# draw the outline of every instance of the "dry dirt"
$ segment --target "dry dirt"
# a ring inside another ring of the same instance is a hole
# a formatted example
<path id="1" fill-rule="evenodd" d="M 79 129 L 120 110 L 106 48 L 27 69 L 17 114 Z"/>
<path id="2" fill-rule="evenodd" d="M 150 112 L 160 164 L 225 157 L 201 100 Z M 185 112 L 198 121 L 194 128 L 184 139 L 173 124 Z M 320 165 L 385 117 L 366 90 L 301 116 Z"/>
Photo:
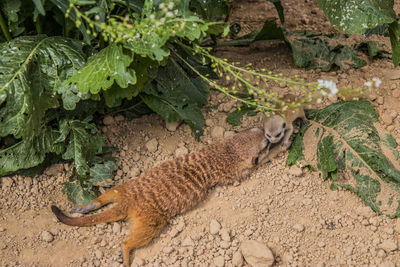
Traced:
<path id="1" fill-rule="evenodd" d="M 389 219 L 382 215 L 374 214 L 370 208 L 365 206 L 357 196 L 347 191 L 330 191 L 328 182 L 321 179 L 318 173 L 303 169 L 285 166 L 286 154 L 255 170 L 250 178 L 232 186 L 218 187 L 210 191 L 208 197 L 193 210 L 177 217 L 148 246 L 136 250 L 133 266 L 249 266 L 241 254 L 240 246 L 246 240 L 258 240 L 270 248 L 275 258 L 275 266 L 400 266 L 400 219 Z M 122 266 L 120 245 L 129 230 L 128 223 L 120 222 L 85 228 L 69 227 L 58 222 L 50 211 L 49 206 L 55 204 L 67 211 L 72 206 L 61 192 L 61 183 L 66 181 L 66 165 L 59 164 L 50 167 L 42 175 L 32 178 L 17 176 L 1 178 L 0 205 L 0 266 Z M 361 69 L 343 73 L 337 70 L 326 73 L 298 69 L 293 65 L 289 49 L 282 43 L 265 45 L 257 45 L 246 48 L 220 48 L 215 54 L 230 59 L 281 72 L 286 76 L 301 75 L 307 80 L 314 81 L 321 78 L 334 80 L 341 86 L 358 87 L 374 77 L 379 77 L 383 82 L 379 88 L 368 92 L 368 97 L 376 108 L 387 129 L 400 144 L 400 69 L 395 70 L 387 59 L 376 60 Z M 103 129 L 109 144 L 121 148 L 115 155 L 119 167 L 115 183 L 136 177 L 156 164 L 181 154 L 196 150 L 202 144 L 196 141 L 187 125 L 181 125 L 174 131 L 168 131 L 162 119 L 155 114 L 129 121 L 120 116 L 106 118 Z M 231 134 L 235 131 L 253 126 L 261 126 L 261 115 L 247 118 L 241 126 L 233 127 L 226 123 L 226 116 L 238 105 L 219 93 L 212 92 L 209 107 L 219 104 L 217 109 L 205 108 L 206 127 L 202 142 L 208 142 Z M 284 2 L 287 22 L 285 26 L 290 29 L 308 29 L 325 32 L 337 32 L 326 20 L 314 1 L 289 0 Z M 269 1 L 237 1 L 231 21 L 240 22 L 245 30 L 261 25 L 265 19 L 278 17 Z M 332 103 L 337 99 L 325 99 L 322 105 Z M 385 38 L 380 41 L 389 46 L 389 39 Z M 355 40 L 363 39 L 359 35 Z"/>

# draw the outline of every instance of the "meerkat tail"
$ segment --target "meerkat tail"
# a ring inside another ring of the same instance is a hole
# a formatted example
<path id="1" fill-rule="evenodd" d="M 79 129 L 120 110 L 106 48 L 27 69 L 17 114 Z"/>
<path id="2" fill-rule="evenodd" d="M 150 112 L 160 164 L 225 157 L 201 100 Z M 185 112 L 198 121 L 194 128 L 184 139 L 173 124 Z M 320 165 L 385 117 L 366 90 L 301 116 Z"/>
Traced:
<path id="1" fill-rule="evenodd" d="M 127 213 L 117 206 L 112 207 L 102 212 L 96 214 L 73 218 L 66 215 L 56 206 L 52 205 L 51 208 L 52 212 L 55 214 L 59 221 L 65 224 L 73 226 L 90 226 L 101 223 L 113 222 L 119 220 L 127 218 Z"/>

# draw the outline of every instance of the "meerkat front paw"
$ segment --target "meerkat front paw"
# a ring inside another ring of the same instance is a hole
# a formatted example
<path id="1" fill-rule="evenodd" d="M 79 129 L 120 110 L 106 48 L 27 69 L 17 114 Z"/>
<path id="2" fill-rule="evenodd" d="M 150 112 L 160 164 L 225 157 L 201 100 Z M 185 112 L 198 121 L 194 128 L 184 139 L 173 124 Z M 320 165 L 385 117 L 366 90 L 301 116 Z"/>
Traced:
<path id="1" fill-rule="evenodd" d="M 289 143 L 290 142 L 286 142 L 282 141 L 280 145 L 280 146 L 284 148 L 288 147 Z"/>

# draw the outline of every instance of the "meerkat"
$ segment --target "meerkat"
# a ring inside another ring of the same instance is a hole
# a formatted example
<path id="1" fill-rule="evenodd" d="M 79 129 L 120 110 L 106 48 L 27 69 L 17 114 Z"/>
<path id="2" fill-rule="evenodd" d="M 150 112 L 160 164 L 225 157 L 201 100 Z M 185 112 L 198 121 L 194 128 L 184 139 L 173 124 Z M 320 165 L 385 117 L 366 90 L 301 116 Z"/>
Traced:
<path id="1" fill-rule="evenodd" d="M 220 140 L 212 144 L 203 147 L 198 151 L 160 164 L 138 178 L 116 186 L 110 189 L 93 201 L 87 204 L 73 208 L 70 213 L 86 213 L 97 209 L 109 203 L 115 203 L 110 208 L 98 213 L 81 217 L 68 217 L 56 206 L 51 206 L 52 211 L 61 223 L 73 226 L 90 226 L 100 223 L 111 222 L 124 219 L 129 219 L 134 222 L 130 236 L 122 243 L 123 259 L 125 266 L 130 266 L 130 252 L 134 249 L 145 245 L 158 235 L 169 219 L 191 208 L 204 198 L 208 190 L 213 186 L 229 184 L 249 174 L 251 169 L 258 164 L 260 154 L 266 147 L 268 142 L 262 129 L 254 128 L 237 133 L 230 138 Z"/>
<path id="2" fill-rule="evenodd" d="M 307 123 L 307 121 L 303 107 L 299 107 L 295 109 L 291 108 L 286 109 L 282 114 L 284 116 L 278 115 L 274 115 L 269 117 L 265 116 L 264 124 L 264 128 L 265 136 L 269 142 L 268 146 L 263 156 L 263 162 L 271 159 L 277 155 L 280 151 L 288 149 L 291 144 L 290 138 L 293 133 L 294 129 L 293 125 L 296 120 L 301 119 L 303 123 Z M 292 103 L 296 101 L 297 96 L 290 94 L 285 94 L 282 99 L 286 103 Z M 280 142 L 279 146 L 273 146 L 273 144 L 279 143 Z M 281 108 L 279 105 L 277 108 Z"/>

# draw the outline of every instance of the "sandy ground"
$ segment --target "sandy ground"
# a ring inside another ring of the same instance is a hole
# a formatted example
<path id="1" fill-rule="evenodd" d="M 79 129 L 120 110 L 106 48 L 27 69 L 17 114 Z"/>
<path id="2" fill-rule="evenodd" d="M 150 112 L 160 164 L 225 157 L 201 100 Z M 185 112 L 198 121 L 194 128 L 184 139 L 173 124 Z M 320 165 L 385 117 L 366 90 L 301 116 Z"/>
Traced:
<path id="1" fill-rule="evenodd" d="M 323 181 L 318 172 L 284 165 L 287 153 L 253 171 L 249 178 L 240 183 L 211 190 L 207 198 L 193 210 L 177 217 L 148 246 L 136 250 L 133 266 L 249 266 L 242 256 L 243 247 L 247 240 L 256 240 L 269 247 L 273 254 L 276 266 L 400 266 L 400 219 L 390 219 L 383 215 L 377 215 L 354 194 L 344 190 L 330 191 L 328 181 Z M 49 209 L 50 204 L 56 204 L 66 210 L 72 207 L 61 190 L 61 183 L 67 181 L 66 165 L 58 164 L 47 169 L 42 175 L 32 178 L 17 176 L 1 178 L 0 205 L 0 266 L 122 266 L 120 245 L 129 231 L 129 222 L 119 222 L 84 228 L 69 227 L 58 222 Z M 205 143 L 230 135 L 235 131 L 255 126 L 259 127 L 263 124 L 261 114 L 246 118 L 241 126 L 233 127 L 226 122 L 227 115 L 238 105 L 221 93 L 211 92 L 209 107 L 204 108 L 206 123 L 205 133 L 200 142 L 196 142 L 188 126 L 183 124 L 174 131 L 168 131 L 162 119 L 154 114 L 130 121 L 121 116 L 106 118 L 102 131 L 107 137 L 108 144 L 119 147 L 120 151 L 114 153 L 119 167 L 115 179 L 116 184 L 136 177 L 160 162 L 195 150 Z M 376 60 L 361 69 L 343 73 L 337 70 L 326 73 L 314 70 L 308 71 L 296 68 L 293 64 L 289 49 L 283 43 L 264 45 L 256 45 L 246 48 L 221 48 L 215 53 L 219 56 L 280 72 L 287 76 L 300 75 L 310 82 L 321 78 L 334 80 L 340 86 L 358 87 L 374 77 L 379 77 L 383 82 L 379 88 L 369 91 L 367 97 L 374 105 L 386 129 L 400 142 L 400 72 L 386 59 Z M 287 21 L 285 26 L 290 29 L 307 29 L 325 32 L 338 32 L 328 24 L 314 1 L 291 1 L 284 2 Z M 268 1 L 237 1 L 231 21 L 242 23 L 244 31 L 261 24 L 267 18 L 277 17 L 273 7 Z M 325 99 L 321 106 L 334 103 L 337 99 Z M 384 43 L 389 46 L 389 40 L 385 37 Z"/>

